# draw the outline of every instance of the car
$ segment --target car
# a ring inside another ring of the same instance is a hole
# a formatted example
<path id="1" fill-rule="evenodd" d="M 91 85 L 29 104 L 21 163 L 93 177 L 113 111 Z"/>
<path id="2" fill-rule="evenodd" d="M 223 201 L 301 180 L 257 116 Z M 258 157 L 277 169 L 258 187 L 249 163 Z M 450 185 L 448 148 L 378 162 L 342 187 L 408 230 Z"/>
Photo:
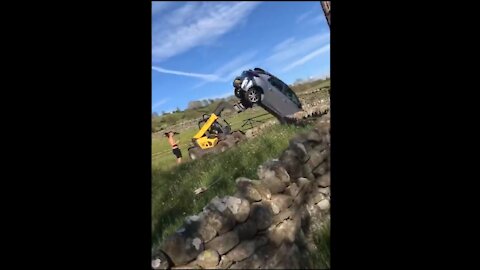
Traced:
<path id="1" fill-rule="evenodd" d="M 242 72 L 241 75 L 236 77 L 233 82 L 235 96 L 240 99 L 246 107 L 252 107 L 256 104 L 262 107 L 269 112 L 274 115 L 279 119 L 282 119 L 297 112 L 302 110 L 302 105 L 298 97 L 290 87 L 278 78 L 270 73 L 260 68 L 253 68 Z"/>

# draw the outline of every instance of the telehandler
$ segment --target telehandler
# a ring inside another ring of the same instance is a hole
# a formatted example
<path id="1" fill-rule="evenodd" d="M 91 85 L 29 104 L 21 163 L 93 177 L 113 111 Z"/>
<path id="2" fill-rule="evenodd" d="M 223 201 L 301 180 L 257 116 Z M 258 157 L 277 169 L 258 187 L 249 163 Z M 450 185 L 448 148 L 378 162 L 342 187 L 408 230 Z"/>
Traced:
<path id="1" fill-rule="evenodd" d="M 245 107 L 240 103 L 232 105 L 225 101 L 220 103 L 211 115 L 204 114 L 202 119 L 198 122 L 199 130 L 193 137 L 192 140 L 193 145 L 188 150 L 189 155 L 192 160 L 198 159 L 206 154 L 223 152 L 229 148 L 230 148 L 242 141 L 246 140 L 245 134 L 241 131 L 231 131 L 231 126 L 226 120 L 221 118 L 221 113 L 226 109 L 232 109 L 238 112 L 245 110 Z M 225 123 L 223 124 L 219 121 L 221 120 Z"/>

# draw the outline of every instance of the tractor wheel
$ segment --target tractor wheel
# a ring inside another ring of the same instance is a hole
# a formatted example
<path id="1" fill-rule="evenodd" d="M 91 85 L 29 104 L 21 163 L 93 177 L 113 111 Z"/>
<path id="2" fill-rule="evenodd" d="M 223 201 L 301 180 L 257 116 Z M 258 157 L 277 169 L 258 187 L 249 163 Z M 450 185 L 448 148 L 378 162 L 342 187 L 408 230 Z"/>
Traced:
<path id="1" fill-rule="evenodd" d="M 188 149 L 189 156 L 191 160 L 195 160 L 200 158 L 205 154 L 204 150 L 201 149 L 197 147 L 193 147 Z"/>
<path id="2" fill-rule="evenodd" d="M 235 144 L 233 140 L 227 139 L 221 141 L 215 146 L 217 149 L 217 150 L 219 153 L 224 152 L 228 149 L 232 147 Z"/>

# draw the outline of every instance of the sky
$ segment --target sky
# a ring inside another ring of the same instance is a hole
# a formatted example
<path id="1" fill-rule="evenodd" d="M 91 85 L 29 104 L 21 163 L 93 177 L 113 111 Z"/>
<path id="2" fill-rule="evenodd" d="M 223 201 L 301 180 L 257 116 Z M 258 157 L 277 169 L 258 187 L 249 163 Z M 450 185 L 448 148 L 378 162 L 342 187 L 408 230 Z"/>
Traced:
<path id="1" fill-rule="evenodd" d="M 275 75 L 289 85 L 298 79 L 306 79 L 312 76 L 325 76 L 330 74 L 330 31 L 319 2 L 215 2 L 152 2 L 152 112 L 170 112 L 178 108 L 182 110 L 186 108 L 189 101 L 220 98 L 233 95 L 232 80 L 244 70 L 257 67 L 262 68 Z"/>

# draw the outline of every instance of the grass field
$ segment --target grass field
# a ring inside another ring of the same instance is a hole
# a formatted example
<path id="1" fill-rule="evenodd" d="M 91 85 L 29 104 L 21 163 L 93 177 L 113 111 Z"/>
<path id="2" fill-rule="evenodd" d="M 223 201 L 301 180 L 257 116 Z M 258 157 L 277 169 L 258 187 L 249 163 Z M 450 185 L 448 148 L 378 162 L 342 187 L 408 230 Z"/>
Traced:
<path id="1" fill-rule="evenodd" d="M 240 145 L 223 153 L 206 157 L 192 162 L 186 162 L 169 170 L 164 170 L 160 167 L 152 166 L 152 243 L 156 244 L 179 227 L 186 216 L 199 213 L 203 208 L 213 197 L 233 194 L 235 190 L 235 179 L 242 176 L 255 179 L 257 167 L 268 159 L 277 158 L 288 145 L 289 139 L 299 132 L 306 130 L 308 127 L 298 128 L 300 127 L 275 125 L 267 129 L 262 136 L 251 139 Z M 216 183 L 206 191 L 198 196 L 194 195 L 194 190 L 202 186 L 207 186 L 212 183 Z"/>
<path id="2" fill-rule="evenodd" d="M 302 127 L 275 125 L 266 129 L 261 136 L 249 140 L 223 153 L 207 156 L 201 159 L 194 161 L 189 160 L 187 148 L 191 143 L 191 139 L 198 130 L 196 126 L 183 130 L 176 137 L 182 150 L 184 162 L 180 165 L 175 166 L 175 158 L 165 137 L 154 135 L 152 139 L 152 243 L 153 250 L 167 235 L 172 233 L 182 225 L 185 217 L 201 212 L 203 208 L 214 196 L 232 195 L 235 191 L 235 179 L 242 176 L 255 179 L 257 167 L 268 159 L 277 158 L 288 145 L 289 138 L 311 127 Z M 317 252 L 304 254 L 304 258 L 309 268 L 320 269 L 328 269 L 330 265 L 330 226 L 328 224 L 314 234 L 314 241 L 318 248 Z M 241 127 L 246 119 L 267 113 L 262 108 L 258 107 L 239 114 L 235 114 L 225 118 L 232 126 L 232 130 L 247 130 L 250 126 Z M 331 85 L 329 80 L 303 89 L 299 93 L 305 92 Z M 328 95 L 328 91 L 306 95 L 304 99 L 317 99 Z M 213 184 L 207 191 L 199 195 L 194 195 L 194 190 L 200 187 L 206 187 Z M 265 115 L 257 120 L 273 119 L 272 115 Z"/>
<path id="3" fill-rule="evenodd" d="M 176 158 L 171 152 L 171 148 L 165 137 L 160 136 L 152 136 L 152 167 L 164 169 L 164 170 L 169 169 L 175 166 Z M 238 114 L 234 114 L 225 119 L 231 124 L 232 130 L 240 130 L 244 131 L 250 127 L 250 125 L 246 125 L 242 127 L 245 119 L 265 114 L 268 113 L 260 107 L 255 107 L 254 109 L 250 109 Z M 183 156 L 182 161 L 189 161 L 187 148 L 191 145 L 191 138 L 199 131 L 198 126 L 194 126 L 183 131 L 179 134 L 175 136 L 176 140 L 180 140 L 179 145 Z M 267 119 L 273 119 L 273 115 L 264 115 L 255 120 L 263 121 Z M 261 123 L 254 123 L 253 126 L 257 126 Z"/>

